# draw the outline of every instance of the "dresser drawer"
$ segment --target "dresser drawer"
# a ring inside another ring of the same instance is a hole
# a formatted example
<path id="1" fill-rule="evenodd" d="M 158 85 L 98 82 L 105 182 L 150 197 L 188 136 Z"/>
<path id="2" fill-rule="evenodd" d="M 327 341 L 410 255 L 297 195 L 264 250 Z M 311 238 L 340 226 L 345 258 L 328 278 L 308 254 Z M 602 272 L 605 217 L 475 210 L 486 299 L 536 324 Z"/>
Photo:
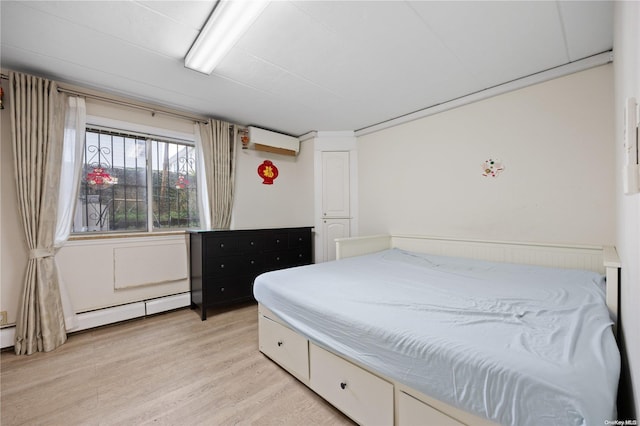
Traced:
<path id="1" fill-rule="evenodd" d="M 301 230 L 299 231 L 292 231 L 289 233 L 288 244 L 288 248 L 307 247 L 311 247 L 311 234 L 310 230 Z"/>
<path id="2" fill-rule="evenodd" d="M 243 253 L 249 253 L 258 252 L 263 249 L 264 239 L 262 235 L 255 233 L 252 234 L 237 236 L 238 244 L 238 249 Z"/>
<path id="3" fill-rule="evenodd" d="M 309 379 L 309 363 L 308 340 L 284 326 L 262 315 L 259 315 L 259 350 L 304 382 L 307 383 Z"/>
<path id="4" fill-rule="evenodd" d="M 325 350 L 311 343 L 309 347 L 310 359 L 310 387 L 329 402 L 357 422 L 364 425 L 392 425 L 394 421 L 394 389 L 392 384 Z"/>
<path id="5" fill-rule="evenodd" d="M 276 232 L 271 232 L 266 236 L 264 244 L 264 251 L 279 251 L 284 250 L 288 248 L 288 239 L 289 237 L 287 232 L 275 231 Z"/>
<path id="6" fill-rule="evenodd" d="M 204 239 L 205 253 L 205 257 L 222 256 L 231 254 L 239 252 L 239 244 L 238 239 L 229 237 L 215 236 L 208 236 Z"/>
<path id="7" fill-rule="evenodd" d="M 288 251 L 287 256 L 290 266 L 298 266 L 310 264 L 312 260 L 311 257 L 311 251 L 306 247 L 299 247 L 301 248 L 290 250 Z"/>
<path id="8" fill-rule="evenodd" d="M 257 254 L 250 253 L 246 255 L 226 256 L 215 257 L 209 260 L 206 266 L 206 276 L 222 277 L 232 275 L 251 273 L 258 273 L 262 271 L 264 265 L 263 258 Z"/>
<path id="9" fill-rule="evenodd" d="M 276 270 L 286 268 L 291 266 L 290 261 L 290 255 L 289 251 L 285 250 L 281 251 L 268 252 L 264 254 L 265 266 L 268 270 Z"/>
<path id="10" fill-rule="evenodd" d="M 252 300 L 253 294 L 252 288 L 253 284 L 253 275 L 239 275 L 220 278 L 207 278 L 204 280 L 205 292 L 205 300 L 207 305 L 214 306 L 228 303 L 248 300 Z"/>
<path id="11" fill-rule="evenodd" d="M 445 426 L 464 426 L 463 424 L 412 396 L 400 391 L 398 394 L 398 426 L 412 426 L 422 424 Z"/>

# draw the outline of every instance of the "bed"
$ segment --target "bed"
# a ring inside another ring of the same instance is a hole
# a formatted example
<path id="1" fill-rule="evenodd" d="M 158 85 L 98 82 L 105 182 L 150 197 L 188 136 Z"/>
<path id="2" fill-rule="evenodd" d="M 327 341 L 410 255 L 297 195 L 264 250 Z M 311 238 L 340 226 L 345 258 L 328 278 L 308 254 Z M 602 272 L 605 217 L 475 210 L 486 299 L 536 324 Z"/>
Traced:
<path id="1" fill-rule="evenodd" d="M 504 424 L 517 425 L 599 425 L 616 418 L 616 394 L 620 365 L 615 336 L 619 263 L 614 247 L 570 246 L 387 235 L 336 240 L 338 261 L 266 273 L 255 279 L 254 294 L 259 304 L 259 345 L 261 351 L 359 424 L 416 425 Z"/>

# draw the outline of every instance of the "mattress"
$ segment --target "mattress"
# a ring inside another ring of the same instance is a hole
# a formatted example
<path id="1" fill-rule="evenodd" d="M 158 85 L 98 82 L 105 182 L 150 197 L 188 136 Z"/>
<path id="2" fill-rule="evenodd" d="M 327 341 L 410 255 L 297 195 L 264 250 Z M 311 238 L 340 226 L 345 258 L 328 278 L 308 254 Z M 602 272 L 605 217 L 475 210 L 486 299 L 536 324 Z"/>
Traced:
<path id="1" fill-rule="evenodd" d="M 616 417 L 616 396 L 620 366 L 620 358 L 605 301 L 604 277 L 591 271 L 552 268 L 437 256 L 391 249 L 376 253 L 330 262 L 270 272 L 257 276 L 254 285 L 254 298 L 273 312 L 287 325 L 318 345 L 358 362 L 370 369 L 446 403 L 505 425 L 599 425 Z"/>

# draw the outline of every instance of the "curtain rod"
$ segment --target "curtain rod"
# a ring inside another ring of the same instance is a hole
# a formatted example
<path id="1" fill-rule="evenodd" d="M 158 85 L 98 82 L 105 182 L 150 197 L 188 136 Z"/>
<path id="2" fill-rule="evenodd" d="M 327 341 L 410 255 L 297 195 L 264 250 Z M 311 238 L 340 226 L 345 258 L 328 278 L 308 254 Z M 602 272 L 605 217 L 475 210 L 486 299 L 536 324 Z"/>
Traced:
<path id="1" fill-rule="evenodd" d="M 182 119 L 206 124 L 208 120 L 206 117 L 164 110 L 162 109 L 156 109 L 149 106 L 139 105 L 128 101 L 115 99 L 111 97 L 98 95 L 80 90 L 76 90 L 65 87 L 58 82 L 58 92 L 66 93 L 68 94 L 97 100 L 146 111 L 150 112 L 152 116 L 158 113 Z M 8 74 L 1 73 L 0 78 L 7 80 L 9 79 Z M 232 123 L 230 123 L 234 127 L 238 127 Z"/>
<path id="2" fill-rule="evenodd" d="M 115 99 L 108 96 L 103 96 L 77 90 L 70 89 L 59 85 L 58 86 L 58 91 L 72 95 L 84 97 L 128 107 L 142 110 L 150 112 L 153 116 L 158 113 L 192 121 L 203 123 L 207 123 L 207 118 L 183 113 L 168 111 L 161 109 L 156 109 L 149 106 L 140 105 L 123 100 Z"/>

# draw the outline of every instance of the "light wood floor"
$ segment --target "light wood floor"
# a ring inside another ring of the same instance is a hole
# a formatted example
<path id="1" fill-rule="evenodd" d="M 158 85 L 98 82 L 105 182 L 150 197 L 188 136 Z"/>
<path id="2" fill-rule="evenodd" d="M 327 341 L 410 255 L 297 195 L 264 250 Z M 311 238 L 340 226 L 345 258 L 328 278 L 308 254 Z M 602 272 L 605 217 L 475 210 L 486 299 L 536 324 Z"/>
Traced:
<path id="1" fill-rule="evenodd" d="M 66 343 L 55 351 L 19 357 L 8 351 L 0 353 L 1 425 L 196 425 L 353 425 L 351 421 L 259 352 L 257 340 L 257 305 L 246 306 L 222 312 L 210 312 L 207 321 L 200 321 L 197 311 L 185 309 L 71 335 Z"/>

